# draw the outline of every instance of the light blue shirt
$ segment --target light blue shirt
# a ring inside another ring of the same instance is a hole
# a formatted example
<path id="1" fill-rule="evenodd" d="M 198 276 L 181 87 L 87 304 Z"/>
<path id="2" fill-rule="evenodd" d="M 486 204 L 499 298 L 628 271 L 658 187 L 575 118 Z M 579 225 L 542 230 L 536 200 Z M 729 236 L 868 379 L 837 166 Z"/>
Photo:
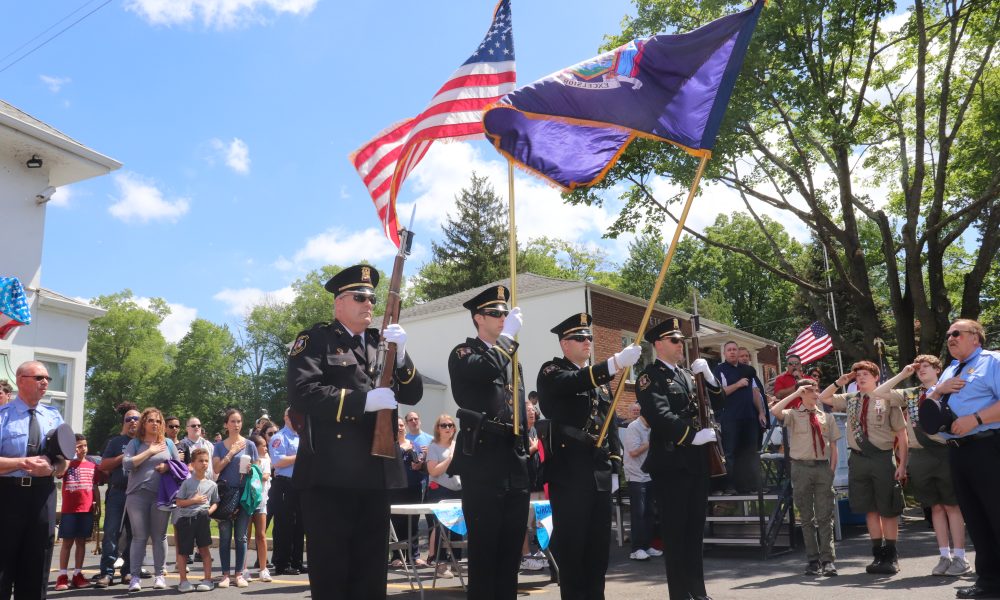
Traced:
<path id="1" fill-rule="evenodd" d="M 272 460 L 272 464 L 276 464 L 285 457 L 297 455 L 299 443 L 299 435 L 293 430 L 286 426 L 281 429 L 273 435 L 270 444 L 269 452 Z M 274 469 L 275 476 L 292 477 L 294 470 L 294 463 L 288 466 Z"/>
<path id="2" fill-rule="evenodd" d="M 30 419 L 29 407 L 18 395 L 14 400 L 0 408 L 0 456 L 7 458 L 21 458 L 26 456 Z M 36 418 L 42 437 L 41 442 L 43 450 L 45 446 L 45 435 L 63 422 L 63 418 L 57 409 L 49 405 L 39 402 L 36 408 Z M 15 470 L 0 476 L 7 477 L 25 477 L 30 475 L 22 470 Z"/>
<path id="3" fill-rule="evenodd" d="M 1000 401 L 1000 352 L 984 350 L 980 347 L 974 351 L 966 362 L 961 373 L 956 374 L 955 370 L 962 361 L 955 360 L 942 372 L 938 384 L 954 376 L 959 376 L 967 383 L 962 389 L 951 394 L 947 404 L 958 417 L 974 414 Z M 1000 428 L 1000 421 L 976 426 L 967 436 L 987 430 Z M 949 438 L 958 437 L 949 433 L 941 433 L 942 437 Z"/>

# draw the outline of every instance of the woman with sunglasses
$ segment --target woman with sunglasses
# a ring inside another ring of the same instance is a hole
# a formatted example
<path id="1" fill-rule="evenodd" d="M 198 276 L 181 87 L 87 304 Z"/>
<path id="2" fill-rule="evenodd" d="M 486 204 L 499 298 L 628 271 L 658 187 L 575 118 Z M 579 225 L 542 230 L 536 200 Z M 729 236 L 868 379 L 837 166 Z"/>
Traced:
<path id="1" fill-rule="evenodd" d="M 256 446 L 240 435 L 242 424 L 242 415 L 237 409 L 228 409 L 225 414 L 224 423 L 228 436 L 215 444 L 212 463 L 220 482 L 225 481 L 228 486 L 242 489 L 244 472 L 241 472 L 241 457 L 248 456 L 252 464 L 259 464 L 259 456 Z M 235 546 L 236 562 L 234 571 L 236 587 L 248 587 L 248 582 L 244 574 L 246 559 L 248 525 L 252 516 L 240 505 L 233 520 L 219 520 L 219 547 L 222 577 L 217 587 L 224 588 L 230 587 L 231 545 L 235 536 Z"/>
<path id="2" fill-rule="evenodd" d="M 429 480 L 426 498 L 427 504 L 445 500 L 461 500 L 461 481 L 459 476 L 450 475 L 447 471 L 455 451 L 455 440 L 456 428 L 454 419 L 450 415 L 441 414 L 435 423 L 433 438 L 427 449 L 427 464 Z M 437 549 L 436 530 L 436 519 L 430 537 L 428 555 L 430 559 L 438 560 L 440 553 Z M 444 561 L 437 561 L 437 575 L 444 578 L 454 578 L 449 566 L 451 558 L 446 556 Z M 462 536 L 449 531 L 450 540 L 459 541 Z M 454 557 L 457 561 L 461 556 L 460 549 L 454 549 Z"/>

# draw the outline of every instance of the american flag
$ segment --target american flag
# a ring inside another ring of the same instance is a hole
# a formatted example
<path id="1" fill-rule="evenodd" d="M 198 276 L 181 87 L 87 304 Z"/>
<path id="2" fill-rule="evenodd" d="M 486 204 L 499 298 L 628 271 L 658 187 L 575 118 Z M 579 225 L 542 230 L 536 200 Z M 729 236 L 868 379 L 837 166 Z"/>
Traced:
<path id="1" fill-rule="evenodd" d="M 515 69 L 510 0 L 501 0 L 496 6 L 490 28 L 476 50 L 440 88 L 423 112 L 416 117 L 393 124 L 352 154 L 350 158 L 372 197 L 386 236 L 398 246 L 399 242 L 395 205 L 398 192 L 404 180 L 425 155 L 433 141 L 439 139 L 460 140 L 477 138 L 483 135 L 482 115 L 483 109 L 514 89 Z"/>
<path id="2" fill-rule="evenodd" d="M 813 323 L 799 334 L 796 339 L 788 349 L 785 355 L 792 354 L 799 356 L 803 365 L 819 359 L 832 351 L 833 347 L 832 341 L 828 333 L 819 321 Z"/>

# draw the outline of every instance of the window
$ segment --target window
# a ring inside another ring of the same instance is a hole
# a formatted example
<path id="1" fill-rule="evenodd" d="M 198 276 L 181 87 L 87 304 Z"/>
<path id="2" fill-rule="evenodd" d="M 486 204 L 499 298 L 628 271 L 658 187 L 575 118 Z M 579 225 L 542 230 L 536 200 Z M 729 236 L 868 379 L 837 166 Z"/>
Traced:
<path id="1" fill-rule="evenodd" d="M 71 378 L 72 370 L 70 361 L 64 359 L 43 357 L 36 357 L 46 368 L 52 380 L 49 385 L 47 395 L 42 399 L 60 411 L 61 416 L 66 419 L 66 413 L 65 409 L 71 393 Z"/>
<path id="2" fill-rule="evenodd" d="M 649 342 L 642 340 L 640 344 L 642 349 L 642 353 L 638 362 L 631 368 L 627 381 L 634 384 L 637 378 L 637 373 L 641 373 L 645 367 L 654 362 L 655 358 L 655 352 L 652 346 Z M 621 348 L 623 349 L 636 341 L 636 334 L 633 332 L 627 332 L 623 331 L 621 334 Z"/>

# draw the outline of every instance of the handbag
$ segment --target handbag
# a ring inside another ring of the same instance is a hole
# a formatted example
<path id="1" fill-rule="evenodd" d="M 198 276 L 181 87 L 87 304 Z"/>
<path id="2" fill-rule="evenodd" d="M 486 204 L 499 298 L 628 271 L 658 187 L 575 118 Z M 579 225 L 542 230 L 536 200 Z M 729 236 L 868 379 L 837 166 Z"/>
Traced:
<path id="1" fill-rule="evenodd" d="M 234 521 L 240 508 L 240 501 L 243 491 L 243 482 L 241 478 L 241 484 L 237 486 L 232 486 L 223 480 L 218 481 L 219 505 L 211 516 L 214 519 L 221 521 Z"/>

